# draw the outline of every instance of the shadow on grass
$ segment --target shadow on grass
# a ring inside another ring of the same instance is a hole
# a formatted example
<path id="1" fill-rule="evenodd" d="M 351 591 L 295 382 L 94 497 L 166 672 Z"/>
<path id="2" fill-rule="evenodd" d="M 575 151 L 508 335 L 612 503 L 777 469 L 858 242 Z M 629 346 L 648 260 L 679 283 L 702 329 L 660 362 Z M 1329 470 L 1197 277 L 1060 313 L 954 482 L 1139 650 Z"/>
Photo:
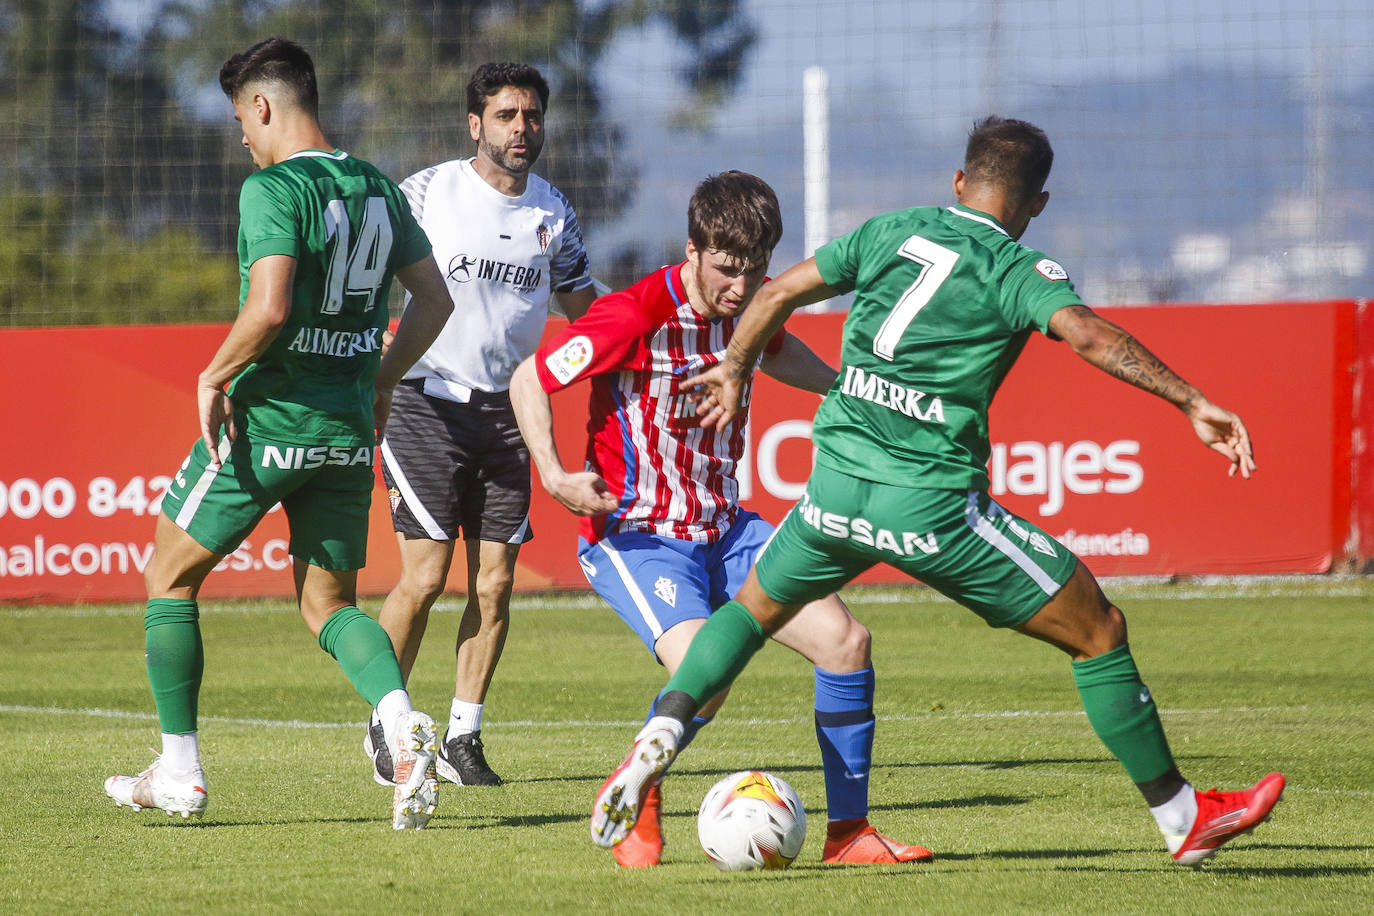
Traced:
<path id="1" fill-rule="evenodd" d="M 1232 857 L 1265 852 L 1294 851 L 1311 853 L 1328 852 L 1368 852 L 1372 847 L 1355 845 L 1343 846 L 1256 843 L 1242 848 L 1225 850 L 1219 859 L 1210 859 L 1195 867 L 1179 866 L 1169 861 L 1162 850 L 1153 848 L 992 850 L 975 853 L 937 853 L 937 862 L 988 862 L 1000 860 L 1029 862 L 1033 861 L 1070 860 L 1049 866 L 1055 871 L 1088 872 L 1176 873 L 1183 875 L 1202 873 L 1248 878 L 1255 877 L 1279 877 L 1312 878 L 1363 876 L 1374 875 L 1374 867 L 1339 865 L 1328 866 L 1312 865 L 1261 866 L 1233 863 Z M 1108 858 L 1128 854 L 1157 855 L 1160 859 L 1160 865 L 1125 867 L 1077 863 L 1072 860 Z"/>
<path id="2" fill-rule="evenodd" d="M 951 862 L 964 861 L 983 861 L 1000 859 L 1013 860 L 1038 860 L 1096 858 L 1115 856 L 1128 852 L 1143 851 L 1139 850 L 1107 849 L 1103 848 L 1087 849 L 1050 849 L 1010 850 L 990 850 L 973 853 L 937 853 L 937 861 Z"/>
<path id="3" fill-rule="evenodd" d="M 179 818 L 163 818 L 147 821 L 136 826 L 146 829 L 168 829 L 204 831 L 239 828 L 258 828 L 270 826 L 286 826 L 308 824 L 350 824 L 389 823 L 385 818 L 349 817 L 315 817 L 292 818 L 262 818 L 183 820 Z"/>
<path id="4" fill-rule="evenodd" d="M 1374 867 L 1362 866 L 1258 866 L 1230 865 L 1210 860 L 1204 864 L 1190 868 L 1166 863 L 1158 867 L 1117 867 L 1101 868 L 1089 865 L 1061 865 L 1052 867 L 1054 871 L 1071 872 L 1097 872 L 1155 874 L 1162 872 L 1177 872 L 1185 876 L 1190 873 L 1232 878 L 1300 878 L 1313 879 L 1355 877 L 1368 877 L 1374 874 Z M 1262 851 L 1269 847 L 1253 846 L 1247 851 Z"/>
<path id="5" fill-rule="evenodd" d="M 875 772 L 886 770 L 956 768 L 966 769 L 1007 770 L 1040 766 L 1116 766 L 1117 762 L 1110 756 L 1058 757 L 1009 760 L 918 760 L 881 763 L 872 767 Z M 574 775 L 524 777 L 511 782 L 520 784 L 594 782 L 599 786 L 609 772 L 602 773 Z M 677 764 L 670 770 L 673 775 L 721 778 L 746 767 L 732 768 L 694 766 L 689 764 Z M 790 774 L 811 774 L 820 770 L 820 764 L 773 765 L 763 764 L 757 768 L 786 778 Z M 1177 761 L 1191 763 L 1212 760 L 1225 759 L 1224 755 L 1176 755 Z"/>
<path id="6" fill-rule="evenodd" d="M 1104 755 L 1089 757 L 1032 758 L 1012 760 L 946 760 L 890 762 L 875 766 L 875 770 L 884 769 L 939 768 L 943 767 L 976 768 L 991 770 L 1011 770 L 1027 767 L 1076 765 L 1099 766 L 1105 765 L 1117 766 L 1118 762 L 1112 757 Z M 1175 754 L 1176 760 L 1189 763 L 1212 760 L 1225 759 L 1220 755 L 1193 755 Z"/>
<path id="7" fill-rule="evenodd" d="M 873 771 L 912 769 L 969 768 L 992 770 L 1012 770 L 1021 768 L 1041 766 L 1118 766 L 1115 758 L 1104 755 L 1087 757 L 1057 757 L 993 760 L 930 760 L 890 761 L 873 765 Z M 679 765 L 672 769 L 673 774 L 684 774 L 722 777 L 736 771 L 717 767 L 708 768 Z M 762 766 L 769 772 L 784 776 L 789 773 L 811 773 L 820 769 L 819 764 L 794 765 Z M 1191 763 L 1225 758 L 1219 755 L 1175 755 L 1178 761 Z"/>
<path id="8" fill-rule="evenodd" d="M 1313 866 L 1243 867 L 1214 866 L 1201 869 L 1213 874 L 1248 878 L 1255 877 L 1303 878 L 1316 879 L 1338 877 L 1366 877 L 1374 875 L 1374 867 L 1334 866 L 1329 867 Z"/>
<path id="9" fill-rule="evenodd" d="M 286 826 L 307 824 L 360 825 L 376 824 L 388 828 L 390 823 L 386 817 L 322 817 L 220 819 L 196 821 L 166 818 L 137 825 L 144 828 L 156 829 L 214 830 L 229 828 L 258 828 L 270 826 Z M 426 833 L 437 830 L 535 827 L 584 822 L 588 817 L 582 813 L 525 815 L 521 814 L 506 815 L 445 813 L 441 811 L 424 829 Z"/>

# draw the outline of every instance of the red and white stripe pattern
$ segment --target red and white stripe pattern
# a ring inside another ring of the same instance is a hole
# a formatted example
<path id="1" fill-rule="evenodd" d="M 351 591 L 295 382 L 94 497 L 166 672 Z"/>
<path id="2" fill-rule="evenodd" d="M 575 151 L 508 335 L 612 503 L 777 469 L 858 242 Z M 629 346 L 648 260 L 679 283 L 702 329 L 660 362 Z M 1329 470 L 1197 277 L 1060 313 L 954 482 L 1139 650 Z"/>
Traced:
<path id="1" fill-rule="evenodd" d="M 736 474 L 745 443 L 743 419 L 730 425 L 724 432 L 702 428 L 682 381 L 721 361 L 737 320 L 706 320 L 692 310 L 682 286 L 680 265 L 659 270 L 628 289 L 599 299 L 586 315 L 541 349 L 535 361 L 546 391 L 563 387 L 546 369 L 545 359 L 565 342 L 580 337 L 591 342 L 592 357 L 577 377 L 592 377 L 587 460 L 590 468 L 601 475 L 620 499 L 619 509 L 607 516 L 584 520 L 581 533 L 591 543 L 613 533 L 636 530 L 708 544 L 719 539 L 736 519 L 739 492 Z"/>

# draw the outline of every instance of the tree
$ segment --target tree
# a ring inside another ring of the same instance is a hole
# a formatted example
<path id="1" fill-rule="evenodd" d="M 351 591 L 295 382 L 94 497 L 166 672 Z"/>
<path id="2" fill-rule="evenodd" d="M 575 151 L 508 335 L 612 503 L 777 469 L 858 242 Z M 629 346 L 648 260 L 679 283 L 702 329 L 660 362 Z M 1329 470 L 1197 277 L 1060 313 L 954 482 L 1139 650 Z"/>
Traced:
<path id="1" fill-rule="evenodd" d="M 0 287 L 0 323 L 82 323 L 100 320 L 203 320 L 226 317 L 221 297 L 207 295 L 206 278 L 223 276 L 237 230 L 237 189 L 252 167 L 216 82 L 225 57 L 273 34 L 289 37 L 310 49 L 319 73 L 326 135 L 399 178 L 432 163 L 470 154 L 463 89 L 474 67 L 487 60 L 520 60 L 538 65 L 552 84 L 549 145 L 538 170 L 568 194 L 589 226 L 616 217 L 635 194 L 636 176 L 623 151 L 623 130 L 604 109 L 599 67 L 614 38 L 651 21 L 666 24 L 678 40 L 685 63 L 675 68 L 694 100 L 671 119 L 700 127 L 737 74 L 757 34 L 734 0 L 397 0 L 164 0 L 143 30 L 123 30 L 108 17 L 109 0 L 0 0 L 0 163 L 0 229 L 24 244 L 11 247 Z M 619 266 L 606 279 L 622 283 L 639 275 L 631 252 L 595 252 L 598 263 Z"/>
<path id="2" fill-rule="evenodd" d="M 118 32 L 104 16 L 105 4 L 91 0 L 0 2 L 0 155 L 8 166 L 0 170 L 0 228 L 6 235 L 0 279 L 0 324 L 85 323 L 113 320 L 201 320 L 233 316 L 233 302 L 207 316 L 197 310 L 208 274 L 234 283 L 233 265 L 204 251 L 203 238 L 221 239 L 222 206 L 205 206 L 206 194 L 185 194 L 187 188 L 223 188 L 226 183 L 221 157 L 201 157 L 203 134 L 183 129 L 187 121 L 156 67 L 145 67 L 140 42 Z"/>
<path id="3" fill-rule="evenodd" d="M 387 5 L 368 0 L 257 2 L 217 0 L 204 7 L 185 3 L 164 19 L 162 57 L 206 78 L 216 73 L 227 49 L 239 50 L 274 34 L 303 43 L 315 59 L 322 94 L 322 119 L 327 135 L 399 178 L 427 165 L 472 152 L 466 124 L 464 89 L 474 67 L 489 60 L 517 60 L 536 64 L 551 82 L 550 130 L 553 137 L 537 169 L 570 196 L 585 223 L 612 219 L 633 197 L 637 178 L 622 152 L 622 128 L 605 113 L 598 70 L 605 52 L 617 35 L 654 21 L 666 23 L 679 41 L 686 63 L 676 69 L 695 103 L 675 115 L 678 123 L 703 125 L 703 116 L 734 82 L 757 34 L 735 0 L 607 0 L 601 3 L 578 3 L 571 0 L 455 0 Z"/>

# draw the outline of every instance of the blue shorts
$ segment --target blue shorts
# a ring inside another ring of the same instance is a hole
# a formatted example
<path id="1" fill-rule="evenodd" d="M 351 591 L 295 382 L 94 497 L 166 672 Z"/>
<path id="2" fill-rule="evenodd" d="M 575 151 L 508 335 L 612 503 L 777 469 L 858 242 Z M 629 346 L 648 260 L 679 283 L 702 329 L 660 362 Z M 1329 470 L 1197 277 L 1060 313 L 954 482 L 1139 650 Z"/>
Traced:
<path id="1" fill-rule="evenodd" d="M 755 560 L 772 535 L 774 527 L 755 514 L 741 509 L 736 522 L 721 540 L 709 545 L 649 533 L 631 532 L 612 535 L 592 545 L 580 539 L 578 560 L 590 584 L 653 652 L 655 642 L 665 632 L 684 620 L 704 619 L 733 596 L 743 584 Z"/>

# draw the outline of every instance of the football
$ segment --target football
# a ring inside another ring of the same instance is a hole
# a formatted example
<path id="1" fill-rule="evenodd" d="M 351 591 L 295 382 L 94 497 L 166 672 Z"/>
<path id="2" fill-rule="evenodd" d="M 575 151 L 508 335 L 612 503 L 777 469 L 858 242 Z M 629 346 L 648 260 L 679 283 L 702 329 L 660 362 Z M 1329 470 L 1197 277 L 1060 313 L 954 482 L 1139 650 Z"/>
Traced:
<path id="1" fill-rule="evenodd" d="M 806 831 L 806 818 L 800 798 L 789 784 L 773 774 L 753 770 L 734 773 L 718 782 L 706 793 L 698 812 L 698 833 L 700 843 L 709 860 L 724 871 L 786 868 L 801 850 Z"/>

